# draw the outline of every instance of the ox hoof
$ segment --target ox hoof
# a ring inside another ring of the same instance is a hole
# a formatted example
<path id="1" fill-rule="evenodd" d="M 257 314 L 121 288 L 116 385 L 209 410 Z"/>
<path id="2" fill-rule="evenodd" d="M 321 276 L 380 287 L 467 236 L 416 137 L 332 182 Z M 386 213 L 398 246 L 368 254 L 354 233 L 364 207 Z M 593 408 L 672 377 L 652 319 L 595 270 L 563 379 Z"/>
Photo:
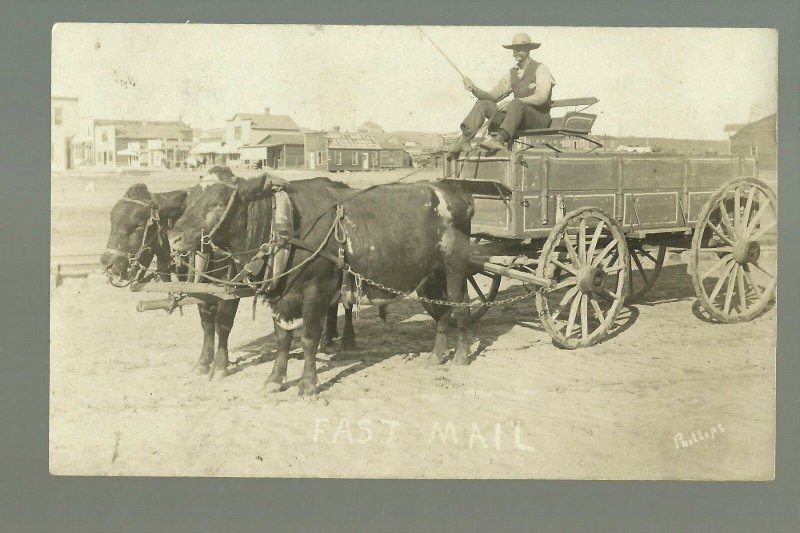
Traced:
<path id="1" fill-rule="evenodd" d="M 228 376 L 229 373 L 226 367 L 220 368 L 212 367 L 209 372 L 208 379 L 214 381 L 218 381 Z"/>
<path id="2" fill-rule="evenodd" d="M 301 396 L 313 396 L 317 394 L 317 387 L 315 379 L 304 378 L 299 381 L 297 386 L 298 390 L 298 394 Z"/>
<path id="3" fill-rule="evenodd" d="M 192 369 L 192 373 L 198 375 L 205 375 L 209 373 L 210 369 L 210 364 L 206 364 L 199 362 L 193 365 Z"/>
<path id="4" fill-rule="evenodd" d="M 280 392 L 282 388 L 282 383 L 270 381 L 267 381 L 264 386 L 264 392 L 267 394 L 274 394 Z"/>
<path id="5" fill-rule="evenodd" d="M 438 366 L 444 363 L 444 358 L 433 353 L 428 353 L 420 357 L 421 361 L 424 366 L 429 367 Z"/>
<path id="6" fill-rule="evenodd" d="M 470 362 L 468 356 L 466 355 L 457 355 L 453 358 L 452 363 L 459 366 L 468 366 Z"/>

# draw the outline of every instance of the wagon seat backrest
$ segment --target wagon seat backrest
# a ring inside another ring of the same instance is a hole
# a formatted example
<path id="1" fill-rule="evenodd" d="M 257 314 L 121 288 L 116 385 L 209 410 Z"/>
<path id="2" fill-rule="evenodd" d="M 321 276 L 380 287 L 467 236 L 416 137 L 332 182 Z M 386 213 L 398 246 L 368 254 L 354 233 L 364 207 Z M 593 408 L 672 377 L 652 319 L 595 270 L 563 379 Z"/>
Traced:
<path id="1" fill-rule="evenodd" d="M 575 111 L 569 111 L 562 117 L 553 117 L 548 128 L 525 130 L 517 131 L 517 137 L 528 136 L 557 135 L 563 132 L 583 134 L 590 133 L 597 115 Z M 579 98 L 559 100 L 555 100 L 551 103 L 553 108 L 560 107 L 574 107 L 581 106 L 588 107 L 598 102 L 598 99 L 594 97 L 587 97 L 585 98 Z"/>

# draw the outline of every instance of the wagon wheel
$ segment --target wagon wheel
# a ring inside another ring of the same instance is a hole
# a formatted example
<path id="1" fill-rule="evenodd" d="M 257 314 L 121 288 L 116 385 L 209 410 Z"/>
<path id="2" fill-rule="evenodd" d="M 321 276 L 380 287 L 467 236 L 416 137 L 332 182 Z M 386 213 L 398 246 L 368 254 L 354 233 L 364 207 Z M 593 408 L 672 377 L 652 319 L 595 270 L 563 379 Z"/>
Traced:
<path id="1" fill-rule="evenodd" d="M 701 211 L 693 236 L 691 271 L 695 291 L 700 303 L 712 317 L 722 322 L 731 323 L 749 320 L 759 315 L 767 306 L 775 294 L 777 279 L 777 256 L 774 237 L 770 235 L 777 225 L 777 202 L 774 192 L 760 180 L 736 178 L 725 184 L 713 194 Z"/>
<path id="2" fill-rule="evenodd" d="M 553 229 L 542 250 L 537 271 L 538 276 L 552 281 L 552 286 L 537 293 L 536 304 L 542 323 L 557 345 L 570 349 L 592 345 L 600 341 L 611 331 L 623 306 L 627 290 L 627 276 L 618 274 L 627 271 L 630 262 L 625 238 L 614 220 L 598 208 L 586 207 L 568 213 Z M 556 281 L 556 272 L 561 269 L 561 279 Z"/>
<path id="3" fill-rule="evenodd" d="M 483 271 L 477 274 L 468 276 L 467 281 L 467 291 L 468 301 L 475 303 L 480 302 L 491 302 L 495 300 L 497 296 L 502 278 L 502 276 L 498 274 Z M 477 322 L 491 308 L 488 306 L 470 307 L 470 324 Z"/>
<path id="4" fill-rule="evenodd" d="M 628 294 L 625 300 L 625 304 L 633 304 L 640 300 L 654 285 L 661 271 L 668 246 L 662 245 L 648 246 L 633 240 L 628 240 L 627 244 L 630 257 L 628 269 Z"/>
<path id="5" fill-rule="evenodd" d="M 495 300 L 499 291 L 500 284 L 502 279 L 501 275 L 483 271 L 478 273 L 468 275 L 467 280 L 467 295 L 468 301 L 474 304 L 481 302 L 491 302 Z M 477 322 L 489 310 L 490 306 L 476 306 L 470 308 L 470 324 Z M 428 313 L 432 315 L 432 305 L 425 301 L 421 301 L 422 306 Z"/>

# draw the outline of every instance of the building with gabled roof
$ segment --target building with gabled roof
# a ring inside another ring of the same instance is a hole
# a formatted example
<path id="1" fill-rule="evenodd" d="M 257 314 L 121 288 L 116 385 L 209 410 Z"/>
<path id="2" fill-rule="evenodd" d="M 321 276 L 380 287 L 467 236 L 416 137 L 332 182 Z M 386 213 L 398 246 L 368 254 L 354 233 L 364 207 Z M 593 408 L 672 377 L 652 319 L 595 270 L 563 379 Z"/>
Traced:
<path id="1" fill-rule="evenodd" d="M 759 120 L 743 126 L 729 137 L 730 153 L 753 157 L 758 161 L 759 167 L 763 169 L 774 170 L 777 166 L 777 118 L 775 113 Z"/>
<path id="2" fill-rule="evenodd" d="M 297 169 L 304 168 L 304 135 L 297 133 L 269 133 L 261 138 L 256 144 L 241 146 L 241 160 L 245 165 L 258 168 L 287 169 Z"/>
<path id="3" fill-rule="evenodd" d="M 345 171 L 380 170 L 380 146 L 371 134 L 363 133 L 317 132 L 305 134 L 305 165 L 308 170 Z"/>

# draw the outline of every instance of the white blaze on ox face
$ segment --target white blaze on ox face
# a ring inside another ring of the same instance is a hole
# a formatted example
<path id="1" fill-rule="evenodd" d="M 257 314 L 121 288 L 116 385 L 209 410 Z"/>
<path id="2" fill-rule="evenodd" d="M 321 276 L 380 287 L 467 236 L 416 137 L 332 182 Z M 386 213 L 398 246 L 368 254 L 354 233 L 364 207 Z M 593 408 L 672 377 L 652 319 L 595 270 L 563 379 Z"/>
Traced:
<path id="1" fill-rule="evenodd" d="M 439 249 L 446 253 L 450 253 L 454 250 L 456 237 L 454 228 L 452 227 L 453 217 L 452 212 L 442 191 L 437 188 L 433 188 L 439 202 L 437 208 L 437 212 L 442 219 L 444 224 L 444 230 L 440 238 L 438 245 Z"/>

